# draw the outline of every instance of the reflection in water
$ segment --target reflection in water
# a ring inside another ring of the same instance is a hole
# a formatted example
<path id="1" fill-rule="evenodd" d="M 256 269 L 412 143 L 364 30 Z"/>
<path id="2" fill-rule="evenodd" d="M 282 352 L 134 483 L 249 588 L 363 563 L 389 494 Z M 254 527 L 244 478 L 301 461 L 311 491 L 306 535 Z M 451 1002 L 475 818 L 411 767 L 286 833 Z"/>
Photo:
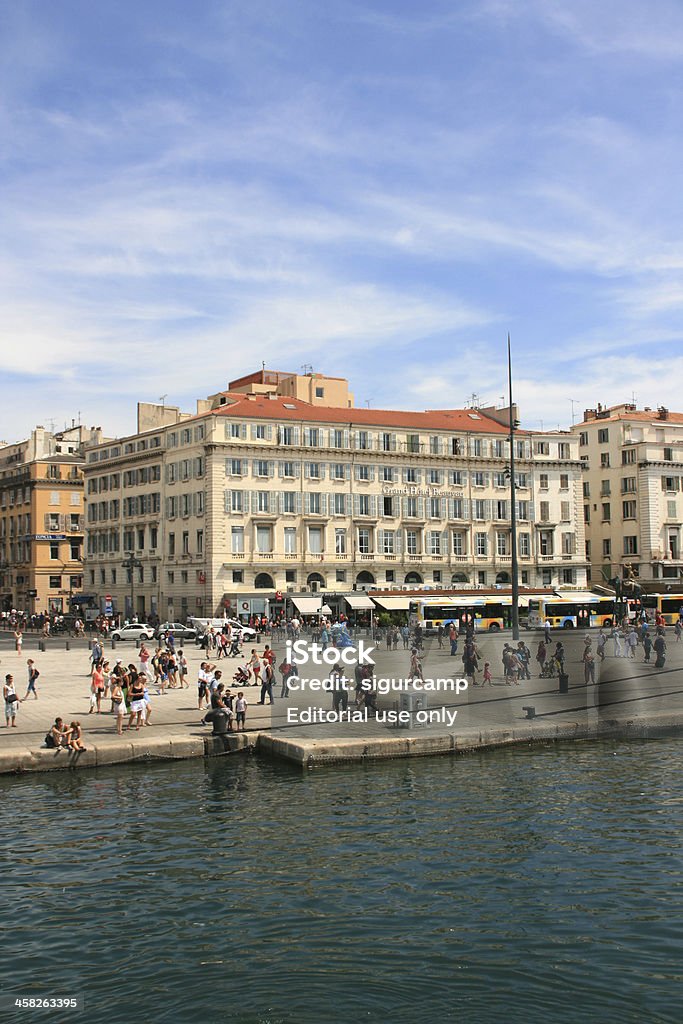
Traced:
<path id="1" fill-rule="evenodd" d="M 597 744 L 500 751 L 460 758 L 374 764 L 304 773 L 287 766 L 236 758 L 220 762 L 121 767 L 107 772 L 58 774 L 1 782 L 13 829 L 3 831 L 6 918 L 14 923 L 3 961 L 13 991 L 83 992 L 91 1021 L 294 1021 L 513 1021 L 677 1021 L 680 977 L 676 949 L 682 933 L 674 908 L 681 868 L 682 782 L 677 741 L 628 745 Z"/>

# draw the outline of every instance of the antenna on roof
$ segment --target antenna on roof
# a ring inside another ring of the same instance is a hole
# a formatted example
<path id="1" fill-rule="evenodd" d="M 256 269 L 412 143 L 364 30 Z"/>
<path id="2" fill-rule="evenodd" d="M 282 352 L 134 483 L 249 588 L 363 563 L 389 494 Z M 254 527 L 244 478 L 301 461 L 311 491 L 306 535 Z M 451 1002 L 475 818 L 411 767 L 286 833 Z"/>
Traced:
<path id="1" fill-rule="evenodd" d="M 575 417 L 574 406 L 579 404 L 580 401 L 569 398 L 568 400 L 571 404 L 571 415 L 572 427 L 575 423 Z"/>
<path id="2" fill-rule="evenodd" d="M 312 372 L 313 368 L 311 364 L 302 364 L 301 368 L 304 374 L 305 375 Z"/>
<path id="3" fill-rule="evenodd" d="M 478 395 L 473 392 L 466 401 L 465 406 L 469 408 L 475 409 L 479 407 L 480 403 L 480 399 Z"/>
<path id="4" fill-rule="evenodd" d="M 369 399 L 365 399 L 365 404 L 367 408 L 370 408 L 370 404 L 371 400 Z"/>
<path id="5" fill-rule="evenodd" d="M 159 401 L 161 404 L 163 409 L 165 406 L 165 399 L 167 396 L 167 394 L 163 394 L 163 395 L 159 397 Z"/>

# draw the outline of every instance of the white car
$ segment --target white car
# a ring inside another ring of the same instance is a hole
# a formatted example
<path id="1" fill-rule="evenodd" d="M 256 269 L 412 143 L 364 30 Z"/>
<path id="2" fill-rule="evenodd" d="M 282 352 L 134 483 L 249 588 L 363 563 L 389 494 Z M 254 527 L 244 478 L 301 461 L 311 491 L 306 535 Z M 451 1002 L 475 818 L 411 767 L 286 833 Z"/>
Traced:
<path id="1" fill-rule="evenodd" d="M 128 624 L 118 628 L 112 632 L 111 637 L 112 641 L 148 641 L 154 639 L 154 629 L 151 625 L 135 623 L 137 624 Z"/>
<path id="2" fill-rule="evenodd" d="M 255 643 L 257 640 L 257 634 L 254 629 L 234 619 L 202 619 L 194 617 L 191 621 L 198 633 L 197 642 L 200 642 L 205 633 L 212 627 L 216 634 L 221 632 L 226 623 L 230 625 L 232 632 L 232 636 L 238 635 L 242 643 Z"/>

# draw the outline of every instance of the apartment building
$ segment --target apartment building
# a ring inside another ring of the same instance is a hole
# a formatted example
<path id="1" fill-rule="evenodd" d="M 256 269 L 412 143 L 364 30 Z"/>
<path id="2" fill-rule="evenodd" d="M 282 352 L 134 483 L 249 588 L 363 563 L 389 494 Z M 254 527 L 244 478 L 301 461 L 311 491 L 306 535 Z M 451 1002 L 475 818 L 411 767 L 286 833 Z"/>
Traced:
<path id="1" fill-rule="evenodd" d="M 665 408 L 638 410 L 633 403 L 586 410 L 583 421 L 572 428 L 579 441 L 579 455 L 586 468 L 583 486 L 586 551 L 592 582 L 599 584 L 622 574 L 628 562 L 645 585 L 653 589 L 667 581 L 679 580 L 683 574 L 682 530 L 683 522 L 683 414 L 671 412 Z"/>
<path id="2" fill-rule="evenodd" d="M 83 445 L 100 441 L 102 436 L 99 429 L 76 426 L 55 434 L 38 425 L 28 439 L 0 448 L 0 598 L 3 610 L 62 613 L 86 599 L 82 589 L 84 520 L 83 483 Z"/>
<path id="3" fill-rule="evenodd" d="M 230 384 L 228 390 L 199 402 L 194 416 L 169 407 L 139 405 L 138 433 L 89 451 L 86 464 L 86 586 L 117 611 L 161 618 L 216 613 L 223 607 L 242 614 L 270 609 L 292 593 L 320 592 L 333 607 L 340 598 L 376 586 L 506 585 L 511 581 L 508 410 L 480 409 L 415 412 L 354 408 L 346 381 L 317 375 L 283 374 L 265 370 Z M 519 433 L 516 442 L 518 544 L 521 583 L 531 586 L 585 586 L 586 577 L 578 438 L 570 433 Z"/>

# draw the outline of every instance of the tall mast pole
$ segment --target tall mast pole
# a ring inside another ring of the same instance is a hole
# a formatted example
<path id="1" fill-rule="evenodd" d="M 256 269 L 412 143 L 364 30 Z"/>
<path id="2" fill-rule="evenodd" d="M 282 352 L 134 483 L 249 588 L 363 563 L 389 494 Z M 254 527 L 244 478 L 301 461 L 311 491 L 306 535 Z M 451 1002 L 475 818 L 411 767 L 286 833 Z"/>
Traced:
<path id="1" fill-rule="evenodd" d="M 514 441 L 516 424 L 513 403 L 511 351 L 510 333 L 508 333 L 507 343 L 508 365 L 509 413 L 510 467 L 511 540 L 511 567 L 512 589 L 512 637 L 515 641 L 519 640 L 519 590 L 516 521 L 516 493 Z"/>

